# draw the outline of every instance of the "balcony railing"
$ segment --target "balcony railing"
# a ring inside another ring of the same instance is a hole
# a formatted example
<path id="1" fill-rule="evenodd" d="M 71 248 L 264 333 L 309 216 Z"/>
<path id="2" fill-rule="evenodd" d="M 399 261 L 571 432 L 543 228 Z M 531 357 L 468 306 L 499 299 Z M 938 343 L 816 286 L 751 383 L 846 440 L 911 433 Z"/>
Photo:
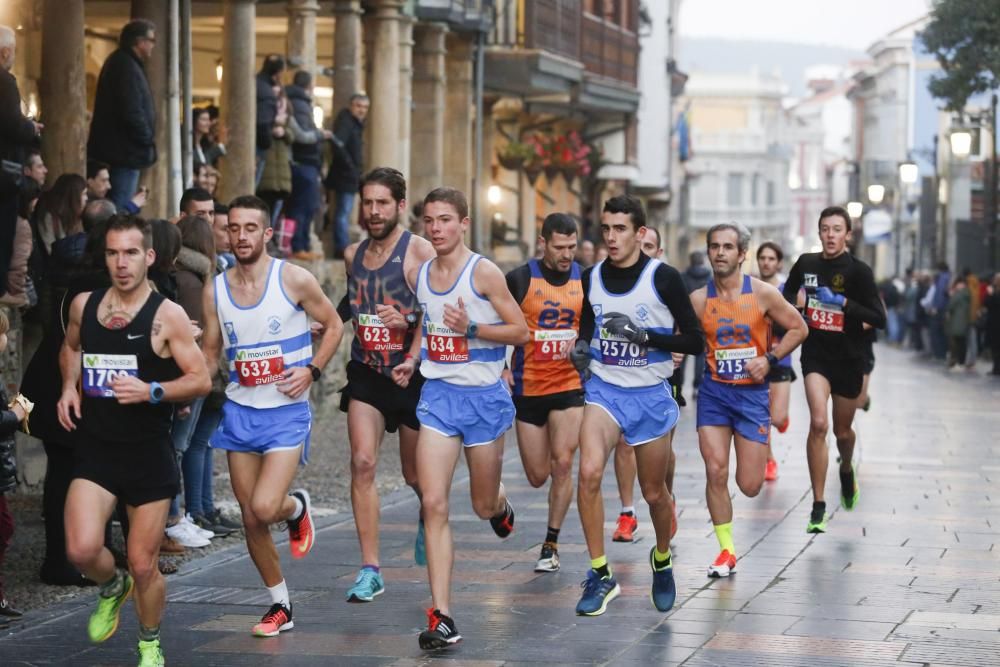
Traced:
<path id="1" fill-rule="evenodd" d="M 582 42 L 581 46 L 582 60 L 587 71 L 635 86 L 637 81 L 639 46 L 637 33 L 587 13 L 582 13 Z"/>

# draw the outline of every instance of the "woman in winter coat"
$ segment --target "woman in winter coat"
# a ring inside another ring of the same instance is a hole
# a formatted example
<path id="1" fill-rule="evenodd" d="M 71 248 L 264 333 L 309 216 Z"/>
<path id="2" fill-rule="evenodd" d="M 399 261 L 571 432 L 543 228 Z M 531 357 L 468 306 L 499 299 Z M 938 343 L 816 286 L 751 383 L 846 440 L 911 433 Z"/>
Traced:
<path id="1" fill-rule="evenodd" d="M 970 324 L 971 297 L 965 279 L 960 277 L 955 280 L 950 298 L 947 305 L 946 314 L 946 333 L 950 340 L 952 357 L 949 363 L 949 367 L 965 363 L 967 347 L 967 336 Z"/>
<path id="2" fill-rule="evenodd" d="M 291 158 L 291 145 L 295 136 L 289 125 L 289 101 L 282 87 L 274 86 L 277 97 L 277 111 L 272 131 L 272 141 L 265 154 L 263 174 L 257 187 L 257 195 L 268 203 L 272 216 L 272 224 L 279 219 L 284 201 L 291 195 L 292 185 Z"/>

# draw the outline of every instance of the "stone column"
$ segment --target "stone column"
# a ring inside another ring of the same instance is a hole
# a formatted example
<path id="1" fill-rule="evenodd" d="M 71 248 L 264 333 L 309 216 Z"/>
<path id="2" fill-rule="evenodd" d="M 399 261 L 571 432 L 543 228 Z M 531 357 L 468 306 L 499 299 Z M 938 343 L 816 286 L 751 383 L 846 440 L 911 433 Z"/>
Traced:
<path id="1" fill-rule="evenodd" d="M 288 0 L 287 10 L 288 16 L 287 52 L 290 58 L 299 61 L 299 68 L 308 72 L 315 77 L 317 70 L 317 42 L 316 19 L 319 8 L 318 0 Z"/>
<path id="2" fill-rule="evenodd" d="M 333 109 L 334 115 L 347 106 L 351 95 L 363 89 L 361 21 L 362 12 L 359 0 L 335 0 L 333 8 L 335 19 L 334 50 L 334 60 L 335 72 L 334 76 Z"/>
<path id="3" fill-rule="evenodd" d="M 144 65 L 153 98 L 156 128 L 155 137 L 157 161 L 143 172 L 140 182 L 150 188 L 150 194 L 142 214 L 148 218 L 163 218 L 168 216 L 168 209 L 177 206 L 178 202 L 169 203 L 169 186 L 171 131 L 176 131 L 178 120 L 168 117 L 169 33 L 169 3 L 159 0 L 131 0 L 131 19 L 142 18 L 153 22 L 157 41 L 150 60 Z"/>
<path id="4" fill-rule="evenodd" d="M 451 33 L 447 39 L 446 73 L 447 85 L 445 113 L 444 148 L 444 185 L 461 189 L 471 200 L 472 162 L 473 82 L 473 45 L 470 39 Z"/>
<path id="5" fill-rule="evenodd" d="M 371 101 L 368 123 L 370 127 L 370 160 L 368 168 L 384 166 L 405 170 L 406 166 L 400 163 L 399 130 L 400 60 L 399 37 L 402 0 L 377 0 L 375 7 L 371 78 L 368 85 L 368 91 Z"/>
<path id="6" fill-rule="evenodd" d="M 399 168 L 408 179 L 411 173 L 411 115 L 413 102 L 412 91 L 413 68 L 412 63 L 414 18 L 403 14 L 400 22 L 399 61 Z"/>
<path id="7" fill-rule="evenodd" d="M 224 0 L 224 27 L 222 51 L 223 65 L 223 78 L 221 84 L 221 121 L 228 130 L 227 155 L 222 159 L 220 189 L 220 201 L 227 202 L 236 195 L 251 194 L 255 189 L 254 181 L 256 160 L 255 151 L 256 99 L 255 76 L 255 8 L 253 0 Z"/>
<path id="8" fill-rule="evenodd" d="M 415 44 L 413 54 L 413 97 L 411 150 L 419 158 L 413 162 L 409 176 L 410 200 L 417 201 L 433 188 L 443 184 L 444 172 L 444 155 L 446 73 L 445 62 L 447 25 L 440 23 L 419 23 L 415 31 Z"/>
<path id="9" fill-rule="evenodd" d="M 42 21 L 42 73 L 39 84 L 41 116 L 39 120 L 45 125 L 42 145 L 44 162 L 48 167 L 51 181 L 63 173 L 77 173 L 85 176 L 87 135 L 86 82 L 84 60 L 84 0 L 45 0 Z M 19 51 L 27 55 L 26 47 L 19 44 Z"/>

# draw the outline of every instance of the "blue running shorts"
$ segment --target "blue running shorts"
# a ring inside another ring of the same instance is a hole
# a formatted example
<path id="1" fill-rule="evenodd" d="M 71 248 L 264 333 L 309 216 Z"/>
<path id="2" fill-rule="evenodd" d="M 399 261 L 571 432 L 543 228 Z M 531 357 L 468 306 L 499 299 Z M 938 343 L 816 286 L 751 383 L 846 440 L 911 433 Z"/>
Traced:
<path id="1" fill-rule="evenodd" d="M 679 416 L 679 408 L 672 396 L 672 390 L 666 382 L 644 387 L 620 387 L 609 383 L 594 375 L 585 384 L 585 403 L 598 406 L 607 412 L 618 425 L 622 432 L 626 444 L 633 446 L 641 445 L 661 437 L 668 433 L 677 423 Z"/>
<path id="2" fill-rule="evenodd" d="M 422 428 L 427 428 L 448 437 L 459 437 L 466 447 L 490 444 L 512 427 L 515 410 L 511 396 L 502 380 L 486 387 L 456 385 L 442 380 L 428 379 L 423 385 L 416 413 Z"/>
<path id="3" fill-rule="evenodd" d="M 697 404 L 697 426 L 724 426 L 732 428 L 734 432 L 747 439 L 767 445 L 771 426 L 769 399 L 769 387 L 767 383 L 756 385 L 736 385 L 721 383 L 706 377 L 700 388 Z"/>
<path id="4" fill-rule="evenodd" d="M 210 445 L 214 448 L 237 452 L 264 454 L 274 451 L 294 449 L 302 445 L 300 461 L 304 465 L 308 460 L 309 443 L 312 417 L 309 402 L 304 401 L 273 408 L 252 408 L 227 399 L 222 408 L 222 417 L 217 430 L 211 437 Z"/>

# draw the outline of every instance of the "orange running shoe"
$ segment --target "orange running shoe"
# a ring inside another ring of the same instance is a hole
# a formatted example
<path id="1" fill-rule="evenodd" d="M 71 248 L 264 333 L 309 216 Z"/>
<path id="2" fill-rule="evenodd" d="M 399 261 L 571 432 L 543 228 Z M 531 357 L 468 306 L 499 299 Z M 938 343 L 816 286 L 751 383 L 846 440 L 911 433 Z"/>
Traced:
<path id="1" fill-rule="evenodd" d="M 297 519 L 291 519 L 287 521 L 290 539 L 289 543 L 292 557 L 296 559 L 304 558 L 309 552 L 315 543 L 315 531 L 311 516 L 311 502 L 308 492 L 303 489 L 297 489 L 289 494 L 298 498 L 303 506 L 303 514 Z"/>
<path id="2" fill-rule="evenodd" d="M 789 426 L 790 422 L 790 418 L 786 418 L 785 422 L 781 425 L 776 426 L 779 433 L 784 434 L 787 430 Z"/>
<path id="3" fill-rule="evenodd" d="M 770 460 L 766 462 L 765 473 L 765 481 L 773 481 L 777 480 L 778 476 L 778 463 L 774 460 Z"/>
<path id="4" fill-rule="evenodd" d="M 634 533 L 637 529 L 637 520 L 635 516 L 622 513 L 618 517 L 616 529 L 613 535 L 613 541 L 618 542 L 634 542 Z"/>
<path id="5" fill-rule="evenodd" d="M 292 629 L 294 625 L 291 614 L 291 607 L 280 603 L 274 603 L 265 614 L 259 623 L 252 628 L 252 635 L 258 637 L 270 637 L 277 636 L 280 632 Z"/>
<path id="6" fill-rule="evenodd" d="M 714 562 L 708 569 L 708 577 L 713 578 L 728 577 L 735 569 L 737 560 L 735 555 L 726 550 L 722 550 Z"/>

